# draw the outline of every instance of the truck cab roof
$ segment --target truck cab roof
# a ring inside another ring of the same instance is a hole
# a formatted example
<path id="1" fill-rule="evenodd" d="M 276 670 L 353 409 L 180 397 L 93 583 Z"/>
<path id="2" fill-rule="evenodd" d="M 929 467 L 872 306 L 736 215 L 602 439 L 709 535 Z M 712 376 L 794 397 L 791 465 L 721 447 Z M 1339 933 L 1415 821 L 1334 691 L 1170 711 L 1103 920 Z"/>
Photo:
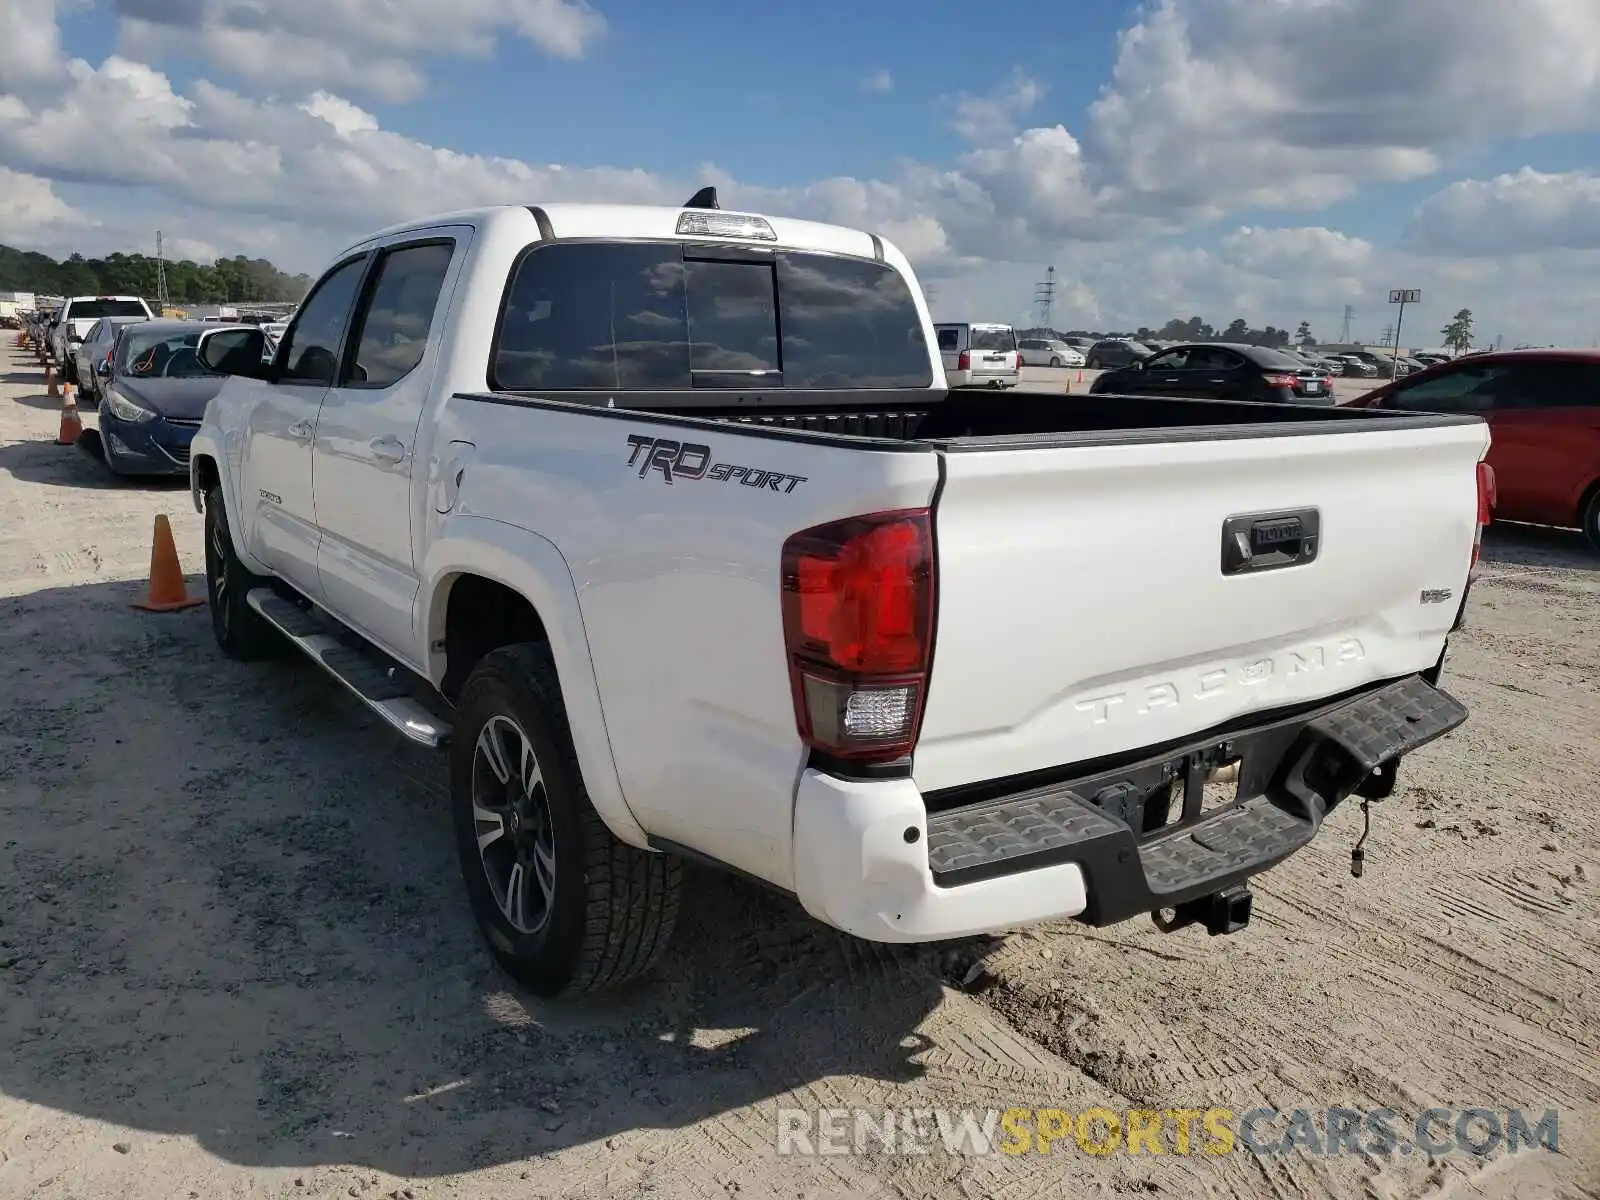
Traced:
<path id="1" fill-rule="evenodd" d="M 459 224 L 494 231 L 526 225 L 529 241 L 569 239 L 677 239 L 773 245 L 802 250 L 894 261 L 903 270 L 907 260 L 878 235 L 842 226 L 734 210 L 619 204 L 554 203 L 484 207 L 443 213 L 389 227 L 350 245 L 348 253 L 408 232 Z M 717 231 L 714 226 L 739 221 L 764 222 L 772 236 L 760 237 Z M 681 223 L 687 214 L 703 214 L 698 223 L 711 224 L 711 230 L 684 231 Z"/>

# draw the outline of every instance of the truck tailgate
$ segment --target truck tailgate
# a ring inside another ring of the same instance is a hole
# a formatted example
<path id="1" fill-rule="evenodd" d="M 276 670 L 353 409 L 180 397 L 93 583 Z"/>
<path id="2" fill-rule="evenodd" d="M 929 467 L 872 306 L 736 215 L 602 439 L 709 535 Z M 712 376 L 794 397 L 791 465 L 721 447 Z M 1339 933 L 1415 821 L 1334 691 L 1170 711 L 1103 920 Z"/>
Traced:
<path id="1" fill-rule="evenodd" d="M 1337 695 L 1368 683 L 1426 669 L 1437 661 L 1467 581 L 1477 514 L 1476 464 L 1489 444 L 1481 422 L 1427 426 L 1300 430 L 1284 435 L 1033 447 L 950 444 L 944 451 L 944 480 L 935 508 L 938 594 L 933 667 L 913 774 L 924 792 L 1100 758 L 1184 738 L 1263 710 Z M 1255 533 L 1256 569 L 1225 574 L 1224 524 Z M 1316 528 L 1316 545 L 1296 560 L 1292 523 L 1270 524 L 1271 514 L 1302 512 L 1301 534 Z"/>

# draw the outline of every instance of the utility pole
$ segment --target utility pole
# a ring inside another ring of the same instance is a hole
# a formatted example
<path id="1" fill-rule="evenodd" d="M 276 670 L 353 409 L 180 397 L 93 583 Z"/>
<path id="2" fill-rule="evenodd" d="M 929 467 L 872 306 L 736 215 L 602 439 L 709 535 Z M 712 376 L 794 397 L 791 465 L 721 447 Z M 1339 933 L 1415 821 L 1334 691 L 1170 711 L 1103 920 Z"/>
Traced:
<path id="1" fill-rule="evenodd" d="M 156 234 L 156 259 L 157 279 L 156 284 L 157 298 L 157 305 L 162 311 L 162 316 L 170 305 L 164 263 L 164 241 L 162 231 L 158 230 Z"/>
<path id="2" fill-rule="evenodd" d="M 1349 344 L 1351 335 L 1351 324 L 1355 313 L 1354 306 L 1347 304 L 1344 308 L 1340 339 L 1340 344 Z"/>
<path id="3" fill-rule="evenodd" d="M 1055 289 L 1055 269 L 1053 265 L 1047 267 L 1046 279 L 1036 285 L 1035 294 L 1035 302 L 1038 306 L 1040 315 L 1039 325 L 1046 330 L 1050 329 L 1050 321 Z"/>

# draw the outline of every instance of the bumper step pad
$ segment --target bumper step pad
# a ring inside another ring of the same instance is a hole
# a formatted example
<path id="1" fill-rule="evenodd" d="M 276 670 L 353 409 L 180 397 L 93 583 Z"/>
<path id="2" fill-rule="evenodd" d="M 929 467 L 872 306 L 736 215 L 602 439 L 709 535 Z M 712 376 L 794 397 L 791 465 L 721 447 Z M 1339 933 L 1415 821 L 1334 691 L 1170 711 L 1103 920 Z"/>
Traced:
<path id="1" fill-rule="evenodd" d="M 1335 793 L 1317 795 L 1313 804 L 1279 785 L 1186 825 L 1159 831 L 1141 842 L 1127 823 L 1084 799 L 1069 781 L 929 816 L 928 858 L 937 885 L 950 887 L 1062 863 L 1076 863 L 1085 874 L 1090 906 L 1081 919 L 1100 926 L 1204 896 L 1239 882 L 1287 858 L 1314 838 L 1324 813 L 1347 797 L 1356 780 L 1463 723 L 1468 713 L 1458 701 L 1415 676 L 1303 716 L 1295 757 L 1303 762 L 1308 750 L 1330 751 L 1347 764 Z M 1232 736 L 1237 745 L 1249 742 L 1247 734 Z"/>

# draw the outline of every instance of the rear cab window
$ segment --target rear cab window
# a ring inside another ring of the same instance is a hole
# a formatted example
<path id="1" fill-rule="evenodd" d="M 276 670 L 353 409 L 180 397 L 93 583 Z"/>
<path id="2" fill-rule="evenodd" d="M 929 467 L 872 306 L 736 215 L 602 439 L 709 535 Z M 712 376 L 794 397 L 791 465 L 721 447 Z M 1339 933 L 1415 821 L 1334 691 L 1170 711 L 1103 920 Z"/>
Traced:
<path id="1" fill-rule="evenodd" d="M 933 368 L 915 303 L 905 279 L 886 263 L 794 249 L 767 251 L 670 241 L 538 244 L 526 250 L 512 271 L 490 360 L 489 383 L 495 390 L 535 392 L 678 391 L 740 389 L 905 389 L 931 386 Z"/>
<path id="2" fill-rule="evenodd" d="M 96 299 L 70 302 L 65 318 L 75 321 L 113 317 L 146 317 L 150 315 L 143 301 L 136 299 Z"/>

